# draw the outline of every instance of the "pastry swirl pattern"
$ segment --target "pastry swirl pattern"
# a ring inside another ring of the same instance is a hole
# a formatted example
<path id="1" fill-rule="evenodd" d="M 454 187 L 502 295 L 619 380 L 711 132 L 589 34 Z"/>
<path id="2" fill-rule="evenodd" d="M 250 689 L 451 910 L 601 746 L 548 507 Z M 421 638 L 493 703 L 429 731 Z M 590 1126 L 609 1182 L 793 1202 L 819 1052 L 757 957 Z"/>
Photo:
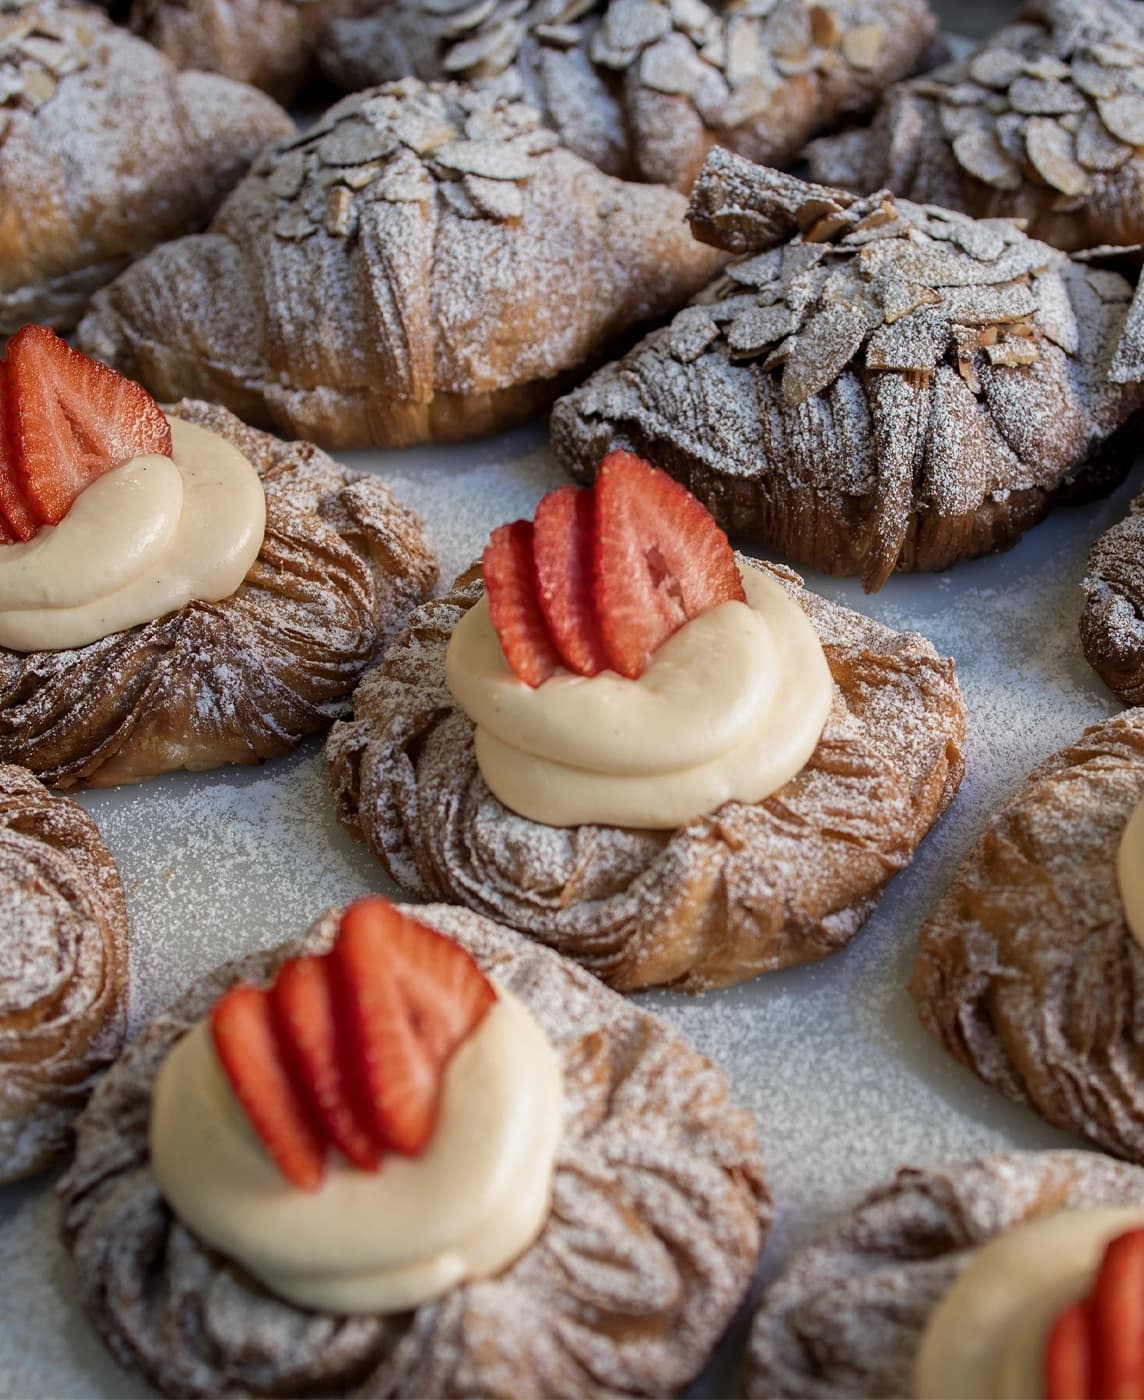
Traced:
<path id="1" fill-rule="evenodd" d="M 530 934 L 623 990 L 658 983 L 695 991 L 829 955 L 847 943 L 869 915 L 885 880 L 908 863 L 918 842 L 952 799 L 963 774 L 964 707 L 951 664 L 917 634 L 900 634 L 807 592 L 791 572 L 767 566 L 795 595 L 819 633 L 835 682 L 835 702 L 818 746 L 805 769 L 773 796 L 758 804 L 730 803 L 669 833 L 588 825 L 559 830 L 517 816 L 498 803 L 481 779 L 474 754 L 473 726 L 445 689 L 444 653 L 457 620 L 482 595 L 479 575 L 465 574 L 446 597 L 420 608 L 388 653 L 354 693 L 354 720 L 337 725 L 326 745 L 339 817 L 362 834 L 394 880 L 415 894 L 457 901 Z"/>
<path id="2" fill-rule="evenodd" d="M 241 588 L 219 603 L 191 602 L 172 614 L 74 650 L 22 654 L 0 649 L 0 761 L 19 760 L 57 786 L 116 784 L 179 768 L 210 768 L 227 762 L 250 763 L 287 753 L 307 734 L 326 726 L 341 712 L 344 698 L 414 604 L 424 599 L 436 578 L 436 564 L 422 537 L 419 522 L 375 479 L 350 472 L 307 443 L 285 443 L 245 426 L 222 408 L 186 401 L 171 412 L 227 437 L 251 460 L 262 478 L 267 498 L 267 528 L 261 551 Z"/>
<path id="3" fill-rule="evenodd" d="M 463 944 L 490 974 L 529 1006 L 561 1056 L 567 1106 L 549 1223 L 535 1245 L 496 1278 L 465 1284 L 438 1301 L 395 1316 L 336 1317 L 297 1308 L 271 1297 L 226 1260 L 203 1247 L 170 1215 L 147 1164 L 149 1101 L 156 1068 L 173 1042 L 203 1016 L 222 989 L 241 979 L 267 980 L 286 957 L 326 951 L 336 934 L 337 910 L 322 916 L 302 938 L 226 966 L 203 980 L 139 1036 L 105 1080 L 79 1126 L 76 1160 L 61 1185 L 64 1237 L 75 1259 L 81 1299 L 116 1356 L 168 1393 L 184 1395 L 539 1396 L 676 1393 L 699 1370 L 748 1286 L 770 1214 L 752 1118 L 729 1104 L 724 1076 L 662 1021 L 617 998 L 585 973 L 484 919 L 452 907 L 412 911 Z"/>

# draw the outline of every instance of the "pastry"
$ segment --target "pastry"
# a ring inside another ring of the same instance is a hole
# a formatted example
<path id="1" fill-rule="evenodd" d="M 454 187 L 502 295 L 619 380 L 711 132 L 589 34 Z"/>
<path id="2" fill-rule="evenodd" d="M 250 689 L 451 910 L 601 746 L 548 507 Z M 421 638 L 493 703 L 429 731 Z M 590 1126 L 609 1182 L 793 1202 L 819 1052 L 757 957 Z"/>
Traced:
<path id="1" fill-rule="evenodd" d="M 807 153 L 814 179 L 868 192 L 887 185 L 900 196 L 961 210 L 976 217 L 1018 217 L 1026 220 L 1028 234 L 1070 251 L 1106 244 L 1134 244 L 1144 239 L 1144 98 L 1136 76 L 1144 69 L 1144 15 L 1136 0 L 1028 0 L 1014 23 L 1000 30 L 971 57 L 892 87 L 883 98 L 870 128 L 812 142 Z"/>
<path id="2" fill-rule="evenodd" d="M 76 325 L 92 293 L 153 245 L 204 226 L 265 141 L 294 133 L 292 120 L 273 101 L 251 88 L 213 75 L 179 72 L 157 51 L 119 29 L 89 6 L 49 0 L 0 0 L 0 343 L 25 322 L 43 322 L 65 331 Z"/>
<path id="3" fill-rule="evenodd" d="M 272 1003 L 282 995 L 286 959 L 312 954 L 293 966 L 295 989 L 346 948 L 346 924 L 379 917 L 381 900 L 366 900 L 340 915 L 329 910 L 301 938 L 225 966 L 199 983 L 139 1035 L 107 1077 L 78 1126 L 76 1157 L 61 1187 L 64 1239 L 73 1257 L 80 1301 L 119 1360 L 174 1395 L 669 1395 L 697 1373 L 749 1285 L 770 1212 L 753 1120 L 730 1103 L 723 1075 L 662 1020 L 617 997 L 571 964 L 473 913 L 440 905 L 404 910 L 460 944 L 495 983 L 497 1003 L 449 1064 L 435 1134 L 419 1161 L 387 1149 L 376 1176 L 327 1154 L 321 1188 L 289 1190 L 250 1130 L 234 1133 L 240 1110 L 228 1087 L 238 1079 L 255 1111 L 271 1075 L 244 1080 L 259 994 L 233 986 L 277 978 Z M 520 1140 L 505 1169 L 541 1202 L 532 1242 L 516 1257 L 458 1278 L 456 1252 L 421 1258 L 458 1230 L 458 1216 L 479 1210 L 478 1186 L 505 1150 L 505 1125 L 515 1123 Z M 188 1144 L 211 1189 L 197 1194 L 177 1159 L 188 1133 L 179 1105 L 197 1121 L 222 1096 L 230 1124 L 215 1119 L 214 1155 Z M 368 959 L 379 1007 L 391 1006 L 392 959 Z M 316 1227 L 345 1191 L 379 1203 Z M 223 1246 L 207 1247 L 185 1216 L 213 1237 L 233 1236 L 249 1262 L 238 1266 Z M 487 1123 L 457 1160 L 457 1123 Z M 436 995 L 429 1021 L 458 1003 L 453 972 L 444 999 Z M 201 1022 L 217 1002 L 212 1018 L 215 1060 Z M 282 1290 L 313 1297 L 311 1307 L 287 1302 Z M 288 1211 L 288 1225 L 274 1234 L 274 1209 Z M 341 1299 L 337 1311 L 319 1301 L 328 1287 Z M 298 1166 L 278 1136 L 276 1160 Z M 444 1201 L 424 1181 L 453 1183 Z M 374 1250 L 387 1256 L 388 1265 L 367 1273 Z M 471 1091 L 477 1053 L 488 1071 Z M 285 1111 L 274 1096 L 276 1131 L 282 1135 Z M 377 1295 L 405 1301 L 385 1312 Z M 203 1090 L 186 1099 L 187 1078 Z M 162 1191 L 180 1203 L 175 1216 Z"/>
<path id="4" fill-rule="evenodd" d="M 1081 635 L 1086 657 L 1117 696 L 1128 705 L 1144 705 L 1144 491 L 1132 501 L 1127 517 L 1098 537 L 1091 550 L 1084 585 L 1086 602 L 1081 621 Z"/>
<path id="5" fill-rule="evenodd" d="M 118 1054 L 127 1031 L 127 918 L 120 875 L 91 818 L 72 800 L 50 794 L 25 768 L 0 763 L 0 923 L 4 934 L 0 1005 L 0 1183 L 11 1182 L 41 1170 L 68 1145 L 72 1122 L 98 1075 Z"/>
<path id="6" fill-rule="evenodd" d="M 1137 1280 L 1144 1233 L 1144 1171 L 1083 1151 L 1004 1154 L 928 1168 L 904 1168 L 793 1258 L 765 1294 L 753 1324 L 748 1351 L 746 1393 L 750 1400 L 915 1396 L 918 1400 L 1032 1400 L 1048 1396 L 1139 1395 L 1139 1389 L 1060 1389 L 1059 1367 L 1046 1367 L 1046 1334 L 1058 1312 L 1087 1293 L 1109 1240 L 1126 1237 Z M 1106 1288 L 1098 1316 L 1111 1320 L 1113 1334 L 1140 1344 L 1139 1286 L 1124 1288 L 1102 1268 Z"/>
<path id="7" fill-rule="evenodd" d="M 963 772 L 964 708 L 952 665 L 918 635 L 898 633 L 809 592 L 787 569 L 735 559 L 704 510 L 668 477 L 615 453 L 593 493 L 563 488 L 540 504 L 534 527 L 523 521 L 494 533 L 483 567 L 460 576 L 448 595 L 423 606 L 353 696 L 354 719 L 336 725 L 326 747 L 339 819 L 364 838 L 397 884 L 422 897 L 453 899 L 547 943 L 623 991 L 661 983 L 692 992 L 835 953 L 859 931 L 889 877 L 908 863 L 918 843 L 955 795 Z M 580 582 L 545 599 L 563 656 L 551 655 L 525 600 L 500 608 L 495 592 L 533 575 L 524 544 L 531 535 L 542 573 Z M 561 559 L 562 541 L 578 538 L 560 519 L 571 501 L 597 514 L 596 565 Z M 605 655 L 578 664 L 569 640 L 590 631 L 601 616 Z M 611 576 L 611 591 L 583 597 L 579 584 Z M 641 471 L 651 477 L 646 491 L 611 489 Z M 639 636 L 664 617 L 669 635 Z"/>
<path id="8" fill-rule="evenodd" d="M 1144 800 L 1144 710 L 1134 709 L 1097 725 L 1035 770 L 1022 790 L 987 826 L 985 834 L 921 930 L 920 949 L 911 987 L 922 1022 L 948 1052 L 1005 1095 L 1029 1106 L 1051 1123 L 1087 1137 L 1115 1154 L 1144 1163 L 1144 1063 L 1137 1028 L 1140 989 L 1144 982 L 1144 889 L 1138 885 L 1144 866 L 1144 814 L 1133 817 Z"/>
<path id="9" fill-rule="evenodd" d="M 879 193 L 865 198 L 795 180 L 716 150 L 693 191 L 689 220 L 698 237 L 745 256 L 674 319 L 557 403 L 552 416 L 552 447 L 577 479 L 589 479 L 602 454 L 618 446 L 651 455 L 699 495 L 724 527 L 809 567 L 860 577 L 868 591 L 880 587 L 893 570 L 940 570 L 963 558 L 1009 546 L 1057 501 L 1108 488 L 1135 454 L 1135 437 L 1116 434 L 1144 401 L 1142 321 L 1129 280 L 1100 260 L 1082 263 L 1028 238 L 1009 220 L 979 220 Z"/>
<path id="10" fill-rule="evenodd" d="M 530 109 L 456 86 L 427 87 L 412 80 L 343 100 L 295 142 L 271 148 L 226 203 L 208 234 L 167 244 L 115 282 L 93 305 L 78 334 L 83 348 L 141 380 L 161 398 L 190 394 L 221 402 L 248 420 L 338 447 L 454 440 L 495 431 L 533 415 L 622 332 L 672 310 L 702 285 L 724 257 L 692 242 L 682 221 L 684 200 L 673 192 L 611 180 L 558 146 Z"/>
<path id="11" fill-rule="evenodd" d="M 349 691 L 413 605 L 427 596 L 437 572 L 417 522 L 375 477 L 349 472 L 308 443 L 285 443 L 243 425 L 224 409 L 192 401 L 178 402 L 166 418 L 143 389 L 66 347 L 48 331 L 29 327 L 10 341 L 0 380 L 7 379 L 8 422 L 0 430 L 0 629 L 0 762 L 19 761 L 56 786 L 119 784 L 178 768 L 201 769 L 280 756 L 337 716 Z M 105 449 L 93 466 L 93 443 Z"/>
<path id="12" fill-rule="evenodd" d="M 373 13 L 333 20 L 322 45 L 323 68 L 347 90 L 406 76 L 475 82 L 536 107 L 564 145 L 614 175 L 689 189 L 709 149 L 717 143 L 769 164 L 787 163 L 811 135 L 870 108 L 886 84 L 917 69 L 937 30 L 927 0 L 835 0 L 811 6 L 800 0 L 737 7 L 697 0 L 538 0 L 530 5 L 511 0 L 471 5 L 462 0 L 374 0 Z"/>

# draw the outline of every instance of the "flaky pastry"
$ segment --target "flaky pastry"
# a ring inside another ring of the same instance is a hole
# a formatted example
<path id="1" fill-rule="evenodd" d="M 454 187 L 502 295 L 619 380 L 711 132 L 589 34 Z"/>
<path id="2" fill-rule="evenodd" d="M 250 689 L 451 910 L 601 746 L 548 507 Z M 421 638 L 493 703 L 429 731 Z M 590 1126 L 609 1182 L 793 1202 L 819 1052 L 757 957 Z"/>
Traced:
<path id="1" fill-rule="evenodd" d="M 237 592 L 219 603 L 193 602 L 156 620 L 72 650 L 20 653 L 0 648 L 0 761 L 21 761 L 55 786 L 103 786 L 135 781 L 175 768 L 204 769 L 228 763 L 251 763 L 284 754 L 341 713 L 347 693 L 403 621 L 408 609 L 425 598 L 436 579 L 436 564 L 416 520 L 375 477 L 350 472 L 307 443 L 287 443 L 247 427 L 222 408 L 185 400 L 170 411 L 231 440 L 254 465 L 266 489 L 267 531 L 257 559 Z"/>
<path id="2" fill-rule="evenodd" d="M 803 770 L 771 797 L 755 805 L 731 802 L 670 832 L 591 825 L 557 829 L 516 816 L 491 795 L 476 765 L 472 725 L 444 684 L 444 651 L 459 619 L 483 594 L 479 574 L 463 574 L 448 596 L 418 609 L 383 661 L 362 681 L 354 695 L 354 721 L 337 724 L 327 744 L 338 816 L 365 839 L 391 876 L 410 893 L 457 901 L 526 932 L 624 990 L 658 983 L 695 991 L 826 956 L 847 944 L 870 914 L 887 879 L 909 862 L 918 843 L 953 798 L 963 774 L 964 708 L 952 665 L 917 634 L 900 634 L 804 590 L 796 574 L 766 566 L 797 598 L 819 634 L 835 684 L 833 707 L 815 752 Z"/>
<path id="3" fill-rule="evenodd" d="M 86 1099 L 94 1081 L 119 1052 L 127 1031 L 128 926 L 123 890 L 116 865 L 91 818 L 72 800 L 51 794 L 26 768 L 0 763 L 0 1034 L 0 1184 L 13 1181 L 42 1169 L 69 1144 L 72 1120 Z"/>
<path id="4" fill-rule="evenodd" d="M 350 90 L 403 76 L 476 82 L 535 106 L 565 146 L 612 174 L 689 189 L 710 147 L 717 142 L 766 163 L 783 164 L 813 135 L 869 108 L 888 83 L 916 70 L 937 29 L 926 0 L 829 0 L 813 5 L 801 0 L 739 6 L 696 0 L 501 0 L 474 4 L 461 0 L 374 0 L 371 14 L 332 21 L 321 50 L 326 73 Z"/>
<path id="5" fill-rule="evenodd" d="M 973 56 L 890 88 L 869 128 L 814 142 L 807 151 L 814 179 L 866 191 L 888 186 L 900 196 L 962 210 L 975 216 L 1006 216 L 1027 219 L 1029 234 L 1067 250 L 1142 241 L 1144 226 L 1144 11 L 1136 0 L 1028 0 L 1014 23 L 1000 30 Z"/>
<path id="6" fill-rule="evenodd" d="M 78 1125 L 76 1160 L 61 1185 L 64 1239 L 74 1258 L 81 1301 L 116 1357 L 171 1395 L 586 1396 L 675 1394 L 699 1371 L 749 1285 L 771 1215 L 753 1119 L 730 1102 L 725 1077 L 662 1020 L 617 997 L 584 972 L 511 932 L 464 910 L 433 905 L 408 911 L 463 945 L 501 986 L 524 1002 L 558 1052 L 564 1080 L 564 1132 L 557 1154 L 551 1214 L 536 1243 L 498 1276 L 457 1286 L 438 1300 L 401 1313 L 337 1317 L 280 1302 L 219 1253 L 206 1248 L 169 1212 L 150 1168 L 148 1122 L 153 1081 L 165 1054 L 227 987 L 241 980 L 268 982 L 287 957 L 327 951 L 337 931 L 338 910 L 322 915 L 303 937 L 223 967 L 200 982 L 139 1036 L 109 1074 Z"/>
<path id="7" fill-rule="evenodd" d="M 41 322 L 65 331 L 76 325 L 92 293 L 154 244 L 202 228 L 266 140 L 294 132 L 293 122 L 271 99 L 249 87 L 214 75 L 178 72 L 158 51 L 116 27 L 91 7 L 60 0 L 0 0 L 0 342 L 26 322 Z"/>
<path id="8" fill-rule="evenodd" d="M 1060 1210 L 1099 1207 L 1139 1207 L 1144 1199 L 1144 1170 L 1091 1153 L 1065 1151 L 998 1155 L 929 1168 L 902 1168 L 891 1182 L 876 1189 L 812 1244 L 798 1252 L 764 1295 L 749 1341 L 745 1390 L 749 1400 L 821 1400 L 842 1396 L 857 1400 L 913 1395 L 914 1362 L 928 1320 L 940 1300 L 983 1245 L 1022 1224 Z"/>
<path id="9" fill-rule="evenodd" d="M 161 398 L 192 394 L 221 402 L 247 419 L 333 446 L 398 445 L 488 433 L 531 416 L 618 335 L 681 304 L 725 259 L 688 238 L 682 197 L 671 191 L 613 180 L 558 146 L 530 109 L 456 86 L 428 87 L 412 80 L 343 100 L 297 140 L 272 147 L 226 203 L 208 234 L 167 244 L 104 291 L 85 318 L 78 339 L 89 352 L 138 378 Z"/>
<path id="10" fill-rule="evenodd" d="M 1087 659 L 1117 696 L 1128 705 L 1144 705 L 1144 490 L 1131 503 L 1127 516 L 1101 535 L 1092 545 L 1084 585 L 1086 604 L 1081 620 L 1081 637 Z"/>
<path id="11" fill-rule="evenodd" d="M 1016 797 L 990 821 L 982 838 L 923 927 L 911 989 L 922 1022 L 948 1052 L 1005 1095 L 1029 1106 L 1050 1122 L 1089 1138 L 1108 1151 L 1144 1163 L 1144 1060 L 1137 1029 L 1144 974 L 1144 952 L 1128 929 L 1117 876 L 1117 854 L 1128 819 L 1144 796 L 1144 710 L 1134 709 L 1088 729 L 1080 740 L 1038 766 Z"/>
<path id="12" fill-rule="evenodd" d="M 552 447 L 573 476 L 590 480 L 603 453 L 619 446 L 650 457 L 690 487 L 725 528 L 827 573 L 857 574 L 872 591 L 895 570 L 940 570 L 962 558 L 1009 546 L 1057 501 L 1107 488 L 1125 469 L 1136 447 L 1120 430 L 1144 399 L 1144 296 L 1132 309 L 1133 284 L 1109 265 L 1079 261 L 1027 237 L 1009 220 L 981 220 L 881 193 L 866 197 L 805 183 L 716 150 L 693 191 L 689 218 L 698 237 L 745 256 L 674 319 L 557 403 L 552 416 Z"/>

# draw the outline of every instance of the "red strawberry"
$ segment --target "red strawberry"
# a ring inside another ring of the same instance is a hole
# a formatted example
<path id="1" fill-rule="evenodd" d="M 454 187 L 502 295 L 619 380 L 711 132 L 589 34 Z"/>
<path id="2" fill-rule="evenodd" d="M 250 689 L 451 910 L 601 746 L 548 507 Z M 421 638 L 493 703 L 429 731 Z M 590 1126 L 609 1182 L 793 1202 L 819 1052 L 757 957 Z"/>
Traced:
<path id="1" fill-rule="evenodd" d="M 25 497 L 32 514 L 42 523 L 57 524 L 83 489 L 98 476 L 141 454 L 171 455 L 171 428 L 155 401 L 141 386 L 74 350 L 46 327 L 31 325 L 20 329 L 7 346 L 9 470 L 17 491 Z"/>
<path id="2" fill-rule="evenodd" d="M 337 1030 L 329 958 L 311 956 L 296 958 L 283 965 L 269 994 L 275 1026 L 288 1071 L 331 1143 L 352 1163 L 363 1170 L 376 1170 L 381 1160 L 381 1150 L 355 1115 L 350 1090 L 344 1079 Z"/>
<path id="3" fill-rule="evenodd" d="M 212 1039 L 224 1071 L 253 1128 L 284 1176 L 301 1190 L 314 1191 L 322 1183 L 325 1145 L 294 1087 L 281 1057 L 267 993 L 246 983 L 229 990 L 214 1007 L 211 1019 Z"/>
<path id="4" fill-rule="evenodd" d="M 593 604 L 591 586 L 595 526 L 592 491 L 566 486 L 548 493 L 539 503 L 535 514 L 533 544 L 539 602 L 550 637 L 565 667 L 584 676 L 595 675 L 607 666 Z"/>
<path id="5" fill-rule="evenodd" d="M 1044 1368 L 1046 1400 L 1087 1400 L 1092 1395 L 1089 1350 L 1089 1307 L 1082 1301 L 1067 1308 L 1056 1318 L 1046 1341 Z"/>
<path id="6" fill-rule="evenodd" d="M 593 586 L 603 645 L 610 666 L 624 676 L 635 679 L 643 672 L 653 652 L 687 621 L 722 602 L 746 598 L 728 539 L 704 507 L 686 488 L 633 454 L 617 450 L 603 458 L 595 485 L 596 537 Z"/>
<path id="7" fill-rule="evenodd" d="M 0 360 L 0 543 L 8 543 L 31 538 L 39 528 L 39 523 L 32 514 L 26 502 L 16 487 L 12 474 L 11 412 L 8 393 L 8 376 L 6 363 Z"/>
<path id="8" fill-rule="evenodd" d="M 482 564 L 491 620 L 508 664 L 514 673 L 529 686 L 535 687 L 554 674 L 560 664 L 560 658 L 550 639 L 537 595 L 533 554 L 533 525 L 527 521 L 521 520 L 501 527 L 493 532 L 483 554 Z"/>
<path id="9" fill-rule="evenodd" d="M 1144 1400 L 1144 1229 L 1136 1229 L 1121 1235 L 1107 1246 L 1097 1278 L 1089 1297 L 1092 1394 L 1104 1400 Z"/>
<path id="10" fill-rule="evenodd" d="M 407 1155 L 419 1155 L 428 1144 L 436 1124 L 445 1067 L 461 1041 L 474 1030 L 495 999 L 495 993 L 467 953 L 436 932 L 403 916 L 382 898 L 368 898 L 347 908 L 331 957 L 349 1056 L 357 1068 L 362 1111 L 368 1114 L 371 1132 L 386 1144 Z"/>

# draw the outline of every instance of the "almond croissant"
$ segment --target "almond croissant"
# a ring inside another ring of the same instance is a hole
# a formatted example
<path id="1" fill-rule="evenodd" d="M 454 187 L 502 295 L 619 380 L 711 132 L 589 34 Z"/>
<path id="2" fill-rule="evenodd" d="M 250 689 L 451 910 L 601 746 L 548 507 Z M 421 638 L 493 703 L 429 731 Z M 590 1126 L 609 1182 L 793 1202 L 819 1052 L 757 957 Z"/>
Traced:
<path id="1" fill-rule="evenodd" d="M 189 394 L 223 403 L 248 420 L 329 446 L 398 446 L 425 440 L 456 440 L 496 430 L 531 416 L 620 333 L 675 308 L 703 284 L 726 256 L 693 242 L 684 223 L 685 201 L 672 190 L 620 182 L 559 147 L 531 109 L 459 86 L 428 86 L 409 80 L 344 99 L 303 136 L 273 147 L 227 201 L 208 234 L 168 244 L 127 272 L 95 301 L 78 334 L 85 349 L 141 380 L 162 399 Z"/>
<path id="2" fill-rule="evenodd" d="M 656 462 L 688 485 L 725 527 L 812 568 L 860 576 L 868 590 L 878 589 L 893 570 L 932 570 L 1012 543 L 1059 499 L 1107 488 L 1132 458 L 1136 444 L 1121 430 L 1144 399 L 1144 295 L 1133 302 L 1133 283 L 1111 266 L 1081 261 L 1028 237 L 1010 220 L 980 220 L 880 193 L 865 198 L 796 180 L 716 150 L 692 193 L 692 230 L 730 251 L 748 254 L 667 325 L 560 401 L 552 416 L 552 446 L 571 474 L 589 480 L 605 451 L 624 446 Z"/>
<path id="3" fill-rule="evenodd" d="M 202 227 L 266 140 L 295 130 L 287 114 L 264 94 L 228 79 L 201 73 L 180 73 L 155 49 L 112 25 L 94 9 L 55 0 L 0 0 L 0 342 L 25 322 L 36 321 L 67 331 L 78 321 L 92 293 L 156 243 Z"/>

